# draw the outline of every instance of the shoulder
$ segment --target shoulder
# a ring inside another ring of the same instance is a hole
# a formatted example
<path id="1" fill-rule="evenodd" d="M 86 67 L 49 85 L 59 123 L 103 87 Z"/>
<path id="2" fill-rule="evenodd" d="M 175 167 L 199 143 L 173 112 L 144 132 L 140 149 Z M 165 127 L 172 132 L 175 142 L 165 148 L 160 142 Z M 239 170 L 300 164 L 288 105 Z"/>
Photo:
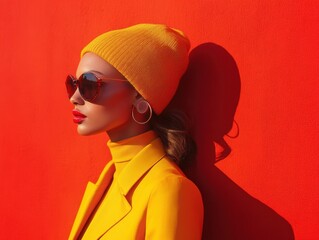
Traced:
<path id="1" fill-rule="evenodd" d="M 165 157 L 155 164 L 150 170 L 149 174 L 152 179 L 152 190 L 151 195 L 154 195 L 162 193 L 167 195 L 171 195 L 171 196 L 175 194 L 189 196 L 191 195 L 199 201 L 201 201 L 201 194 L 197 186 L 190 179 L 186 177 L 182 170 L 178 166 L 178 165 L 169 158 L 165 156 Z"/>
<path id="2" fill-rule="evenodd" d="M 175 169 L 166 167 L 157 171 L 164 173 L 159 177 L 154 180 L 148 198 L 146 220 L 146 233 L 147 239 L 201 239 L 202 228 L 203 224 L 204 208 L 201 193 L 195 184 L 185 176 L 181 174 Z M 169 162 L 162 161 L 163 165 L 169 164 Z"/>
<path id="3" fill-rule="evenodd" d="M 194 201 L 201 201 L 202 199 L 201 193 L 197 186 L 189 179 L 187 177 L 179 175 L 169 174 L 171 175 L 168 175 L 164 176 L 156 181 L 155 182 L 152 187 L 152 192 L 151 190 L 150 198 L 152 198 L 152 196 L 158 196 L 160 195 L 165 198 L 181 198 L 185 197 L 190 201 L 192 197 Z"/>

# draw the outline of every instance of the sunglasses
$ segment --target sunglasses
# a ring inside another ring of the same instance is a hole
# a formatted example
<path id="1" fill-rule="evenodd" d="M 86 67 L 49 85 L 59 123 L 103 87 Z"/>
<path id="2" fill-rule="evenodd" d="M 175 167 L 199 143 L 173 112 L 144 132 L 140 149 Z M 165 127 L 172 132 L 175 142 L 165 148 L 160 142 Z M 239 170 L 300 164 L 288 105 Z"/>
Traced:
<path id="1" fill-rule="evenodd" d="M 85 72 L 87 73 L 83 73 L 77 80 L 73 75 L 68 75 L 65 82 L 66 87 L 69 100 L 72 97 L 78 87 L 81 95 L 85 100 L 90 102 L 94 101 L 99 94 L 100 92 L 101 87 L 107 83 L 107 82 L 101 80 L 114 81 L 118 81 L 130 83 L 127 80 L 123 79 L 106 78 L 104 77 L 102 78 L 95 75 L 94 73 L 90 72 Z"/>

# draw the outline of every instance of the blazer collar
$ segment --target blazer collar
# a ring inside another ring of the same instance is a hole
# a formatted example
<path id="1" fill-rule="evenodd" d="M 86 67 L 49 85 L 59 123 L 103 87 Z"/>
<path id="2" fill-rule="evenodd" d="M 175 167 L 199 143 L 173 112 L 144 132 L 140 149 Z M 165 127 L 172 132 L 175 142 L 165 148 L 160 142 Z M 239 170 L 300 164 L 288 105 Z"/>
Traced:
<path id="1" fill-rule="evenodd" d="M 122 219 L 131 209 L 131 205 L 127 200 L 126 196 L 135 183 L 154 165 L 164 157 L 166 153 L 161 140 L 158 136 L 147 145 L 135 156 L 131 160 L 121 172 L 117 176 L 120 193 L 118 195 L 118 202 L 113 210 L 112 216 L 108 217 L 104 225 L 103 231 L 98 234 L 102 234 L 109 230 L 112 226 Z M 87 186 L 70 234 L 69 240 L 77 239 L 86 222 L 101 198 L 106 188 L 111 184 L 115 169 L 114 163 L 111 159 L 106 165 L 96 183 L 89 182 Z"/>
<path id="2" fill-rule="evenodd" d="M 99 201 L 102 196 L 104 191 L 112 180 L 113 174 L 115 170 L 114 162 L 112 160 L 107 163 L 102 172 L 96 184 L 89 181 L 86 187 L 82 200 L 72 227 L 71 232 L 68 239 L 73 240 L 77 239 L 90 215 Z"/>
<path id="3" fill-rule="evenodd" d="M 166 155 L 161 139 L 157 137 L 142 149 L 126 166 L 121 172 L 118 177 L 118 181 L 121 193 L 126 196 L 132 187 L 142 176 L 146 172 L 155 164 L 162 158 Z"/>

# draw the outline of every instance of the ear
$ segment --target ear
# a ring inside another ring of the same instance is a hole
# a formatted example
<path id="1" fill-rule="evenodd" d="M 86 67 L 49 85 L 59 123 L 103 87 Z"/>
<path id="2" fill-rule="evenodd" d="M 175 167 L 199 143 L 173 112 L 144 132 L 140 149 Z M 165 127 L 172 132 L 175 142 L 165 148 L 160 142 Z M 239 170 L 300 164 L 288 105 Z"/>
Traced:
<path id="1" fill-rule="evenodd" d="M 146 100 L 142 97 L 138 97 L 133 104 L 138 112 L 142 114 L 146 112 L 148 109 L 148 104 Z"/>
<path id="2" fill-rule="evenodd" d="M 133 104 L 135 104 L 140 98 L 144 99 L 141 95 L 140 93 L 135 90 L 133 94 L 134 98 Z"/>
<path id="3" fill-rule="evenodd" d="M 135 99 L 137 99 L 140 95 L 135 89 L 134 94 Z"/>
<path id="4" fill-rule="evenodd" d="M 140 102 L 144 100 L 144 99 L 140 94 L 136 94 L 134 97 L 133 104 L 136 108 L 139 103 Z"/>

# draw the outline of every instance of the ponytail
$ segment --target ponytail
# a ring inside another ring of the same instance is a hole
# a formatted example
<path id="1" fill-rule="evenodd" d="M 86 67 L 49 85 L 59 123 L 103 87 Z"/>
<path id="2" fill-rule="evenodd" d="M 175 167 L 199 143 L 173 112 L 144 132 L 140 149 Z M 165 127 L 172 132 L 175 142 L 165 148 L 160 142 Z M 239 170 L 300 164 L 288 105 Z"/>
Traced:
<path id="1" fill-rule="evenodd" d="M 151 127 L 159 136 L 163 143 L 166 153 L 172 161 L 173 161 L 183 170 L 187 169 L 194 163 L 197 153 L 197 147 L 196 142 L 193 138 L 191 134 L 191 123 L 190 119 L 183 111 L 176 109 L 168 110 L 166 109 L 159 115 L 153 112 L 153 115 L 151 119 Z M 220 152 L 216 153 L 215 159 L 215 163 L 226 158 L 231 153 L 232 149 L 226 141 L 223 136 L 216 137 L 213 141 L 214 143 L 219 145 L 223 149 Z M 237 126 L 238 130 L 237 134 L 233 137 L 225 134 L 231 138 L 236 138 L 239 133 L 239 125 L 235 122 Z"/>
<path id="2" fill-rule="evenodd" d="M 190 133 L 191 128 L 190 121 L 186 114 L 179 110 L 175 109 L 173 110 L 165 110 L 159 115 L 153 114 L 151 125 L 152 129 L 158 134 L 163 143 L 166 152 L 169 157 L 183 170 L 187 168 L 194 160 L 196 156 L 197 150 L 196 143 Z"/>

